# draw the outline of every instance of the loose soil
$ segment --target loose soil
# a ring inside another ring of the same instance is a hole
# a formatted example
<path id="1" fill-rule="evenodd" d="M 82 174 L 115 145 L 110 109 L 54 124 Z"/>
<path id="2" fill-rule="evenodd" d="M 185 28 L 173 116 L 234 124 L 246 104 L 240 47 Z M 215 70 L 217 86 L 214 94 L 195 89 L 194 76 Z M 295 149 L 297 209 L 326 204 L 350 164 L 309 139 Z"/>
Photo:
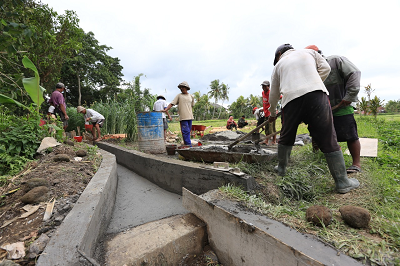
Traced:
<path id="1" fill-rule="evenodd" d="M 99 167 L 101 162 L 101 154 L 97 152 L 95 148 L 82 142 L 69 142 L 75 146 L 62 144 L 53 148 L 49 148 L 44 155 L 40 155 L 33 161 L 27 165 L 24 171 L 10 179 L 8 184 L 0 188 L 1 193 L 0 208 L 0 227 L 5 226 L 0 229 L 0 246 L 24 241 L 26 254 L 28 255 L 29 245 L 43 233 L 50 237 L 71 209 Z M 47 180 L 48 193 L 40 198 L 40 203 L 30 205 L 40 205 L 38 210 L 26 218 L 19 218 L 22 214 L 27 212 L 22 209 L 26 204 L 22 203 L 21 198 L 28 192 L 27 182 L 34 178 L 39 178 Z M 43 222 L 43 219 L 46 208 L 46 203 L 56 200 L 54 205 L 53 214 L 49 221 Z M 27 259 L 26 257 L 18 260 L 13 261 L 22 265 L 35 265 L 35 259 Z M 81 161 L 77 161 L 73 158 L 78 157 L 76 153 L 79 150 L 84 150 L 88 155 L 81 157 Z M 54 159 L 62 154 L 70 161 L 55 161 Z M 6 253 L 2 252 L 0 255 L 0 261 L 5 257 Z M 6 225 L 10 220 L 17 218 L 14 222 Z"/>

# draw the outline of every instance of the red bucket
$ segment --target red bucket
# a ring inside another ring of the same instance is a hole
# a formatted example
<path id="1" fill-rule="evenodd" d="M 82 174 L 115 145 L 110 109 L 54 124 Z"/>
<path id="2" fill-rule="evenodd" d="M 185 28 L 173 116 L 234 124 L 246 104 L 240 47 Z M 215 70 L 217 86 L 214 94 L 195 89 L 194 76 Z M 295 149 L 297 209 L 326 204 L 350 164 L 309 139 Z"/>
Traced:
<path id="1" fill-rule="evenodd" d="M 82 142 L 82 136 L 75 136 L 74 139 L 78 142 Z"/>
<path id="2" fill-rule="evenodd" d="M 85 130 L 90 131 L 92 130 L 93 126 L 92 124 L 86 125 L 85 123 Z"/>

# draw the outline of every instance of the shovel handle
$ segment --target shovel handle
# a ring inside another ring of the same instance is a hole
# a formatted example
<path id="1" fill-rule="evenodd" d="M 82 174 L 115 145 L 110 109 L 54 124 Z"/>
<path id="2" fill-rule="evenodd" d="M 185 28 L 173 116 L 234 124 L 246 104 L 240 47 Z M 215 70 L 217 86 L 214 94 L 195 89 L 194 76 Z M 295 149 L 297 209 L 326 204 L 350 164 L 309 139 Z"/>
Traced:
<path id="1" fill-rule="evenodd" d="M 273 133 L 266 136 L 266 139 L 270 139 L 269 138 L 274 136 L 280 133 L 282 131 L 280 130 L 278 131 L 277 131 Z M 254 143 L 256 146 L 259 142 L 264 141 L 260 139 L 256 141 Z"/>
<path id="2" fill-rule="evenodd" d="M 265 121 L 254 129 L 250 131 L 250 132 L 236 140 L 232 143 L 229 145 L 228 146 L 228 150 L 231 150 L 234 145 L 235 145 L 249 136 L 254 132 L 268 124 L 270 122 L 267 120 Z M 277 119 L 281 114 L 281 112 L 279 112 L 276 117 Z"/>

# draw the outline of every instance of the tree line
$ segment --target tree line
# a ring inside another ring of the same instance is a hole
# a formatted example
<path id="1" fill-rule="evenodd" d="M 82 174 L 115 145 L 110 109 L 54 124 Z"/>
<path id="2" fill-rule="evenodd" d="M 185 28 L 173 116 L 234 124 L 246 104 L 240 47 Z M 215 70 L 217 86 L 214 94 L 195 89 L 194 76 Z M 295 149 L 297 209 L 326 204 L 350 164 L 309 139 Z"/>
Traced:
<path id="1" fill-rule="evenodd" d="M 46 90 L 45 95 L 49 96 L 54 89 L 57 82 L 62 82 L 67 85 L 66 96 L 67 103 L 73 106 L 84 104 L 89 105 L 93 102 L 112 97 L 121 91 L 120 85 L 122 81 L 122 68 L 119 58 L 110 56 L 106 53 L 113 48 L 100 44 L 93 32 L 85 32 L 79 26 L 79 19 L 74 11 L 67 10 L 64 15 L 60 15 L 47 5 L 33 0 L 2 0 L 0 14 L 1 21 L 0 26 L 0 93 L 8 96 L 26 105 L 31 103 L 23 89 L 22 78 L 26 76 L 31 76 L 30 70 L 25 68 L 21 63 L 23 56 L 27 56 L 37 68 L 40 78 L 40 85 Z"/>

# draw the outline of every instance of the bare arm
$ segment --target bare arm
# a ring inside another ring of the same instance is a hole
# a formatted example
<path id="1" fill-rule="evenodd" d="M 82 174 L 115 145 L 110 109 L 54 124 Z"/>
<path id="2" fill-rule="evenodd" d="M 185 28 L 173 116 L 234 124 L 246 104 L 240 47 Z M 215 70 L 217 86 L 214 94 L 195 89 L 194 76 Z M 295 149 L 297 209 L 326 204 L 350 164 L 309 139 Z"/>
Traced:
<path id="1" fill-rule="evenodd" d="M 164 108 L 164 112 L 166 112 L 169 116 L 168 110 L 170 110 L 173 106 L 173 104 L 169 104 L 165 110 Z"/>
<path id="2" fill-rule="evenodd" d="M 62 111 L 64 115 L 66 120 L 69 120 L 69 118 L 67 114 L 65 106 L 62 104 L 59 105 L 61 111 Z"/>

